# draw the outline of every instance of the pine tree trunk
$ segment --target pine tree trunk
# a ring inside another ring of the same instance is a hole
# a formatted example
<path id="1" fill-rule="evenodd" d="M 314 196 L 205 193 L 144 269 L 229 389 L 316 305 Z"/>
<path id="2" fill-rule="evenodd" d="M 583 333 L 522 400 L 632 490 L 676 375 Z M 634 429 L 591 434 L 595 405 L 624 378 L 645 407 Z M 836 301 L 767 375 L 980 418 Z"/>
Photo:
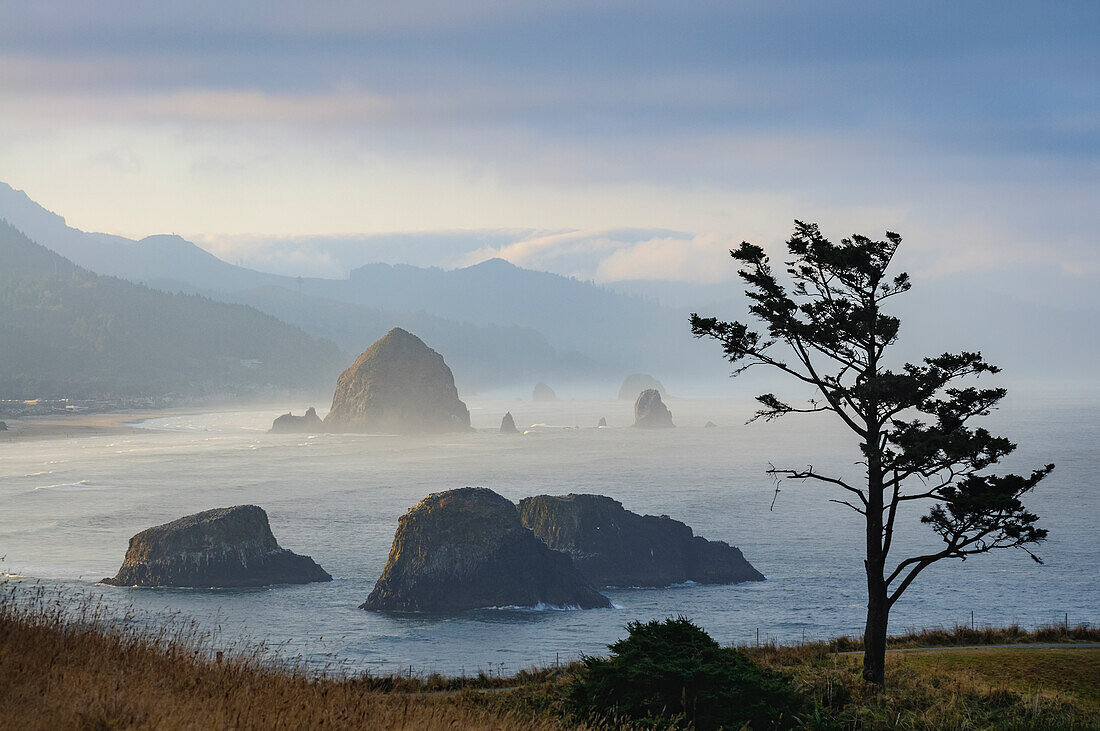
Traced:
<path id="1" fill-rule="evenodd" d="M 864 635 L 864 663 L 863 676 L 865 680 L 880 686 L 884 686 L 885 674 L 885 658 L 886 642 L 889 614 L 889 607 L 886 596 L 885 586 L 881 586 L 881 592 L 872 589 L 869 597 Z"/>
<path id="2" fill-rule="evenodd" d="M 886 636 L 890 606 L 884 574 L 885 554 L 883 543 L 883 524 L 884 490 L 881 457 L 878 447 L 879 439 L 878 424 L 868 421 L 868 439 L 863 448 L 868 459 L 868 496 L 866 517 L 866 553 L 865 566 L 868 594 L 867 615 L 864 636 L 864 679 L 879 686 L 884 686 Z"/>

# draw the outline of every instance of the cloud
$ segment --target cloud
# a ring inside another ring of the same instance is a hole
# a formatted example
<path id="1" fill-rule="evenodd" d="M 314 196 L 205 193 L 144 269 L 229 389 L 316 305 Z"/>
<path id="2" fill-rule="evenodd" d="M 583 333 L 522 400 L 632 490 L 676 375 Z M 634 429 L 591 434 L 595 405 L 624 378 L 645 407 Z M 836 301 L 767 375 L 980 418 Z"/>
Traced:
<path id="1" fill-rule="evenodd" d="M 393 106 L 381 97 L 351 88 L 325 92 L 299 93 L 274 93 L 252 90 L 193 89 L 151 93 L 126 92 L 109 95 L 85 91 L 8 93 L 0 96 L 0 101 L 10 112 L 10 117 L 24 115 L 29 118 L 40 118 L 45 115 L 62 120 L 79 120 L 83 123 L 102 121 L 133 123 L 157 122 L 215 124 L 246 124 L 263 123 L 283 125 L 350 123 L 362 123 L 382 119 Z"/>
<path id="2" fill-rule="evenodd" d="M 715 283 L 730 280 L 736 272 L 729 264 L 728 257 L 731 239 L 715 234 L 698 235 L 664 230 L 617 229 L 613 230 L 583 230 L 557 233 L 525 239 L 500 247 L 486 247 L 471 252 L 464 257 L 463 264 L 473 264 L 491 258 L 502 258 L 516 265 L 604 283 L 643 279 L 684 282 Z"/>
<path id="3" fill-rule="evenodd" d="M 1100 13 L 1095 2 L 1039 4 L 1007 0 L 996 14 L 964 3 L 904 7 L 874 3 L 665 3 L 412 0 L 398 5 L 341 1 L 309 5 L 277 0 L 262 7 L 236 0 L 159 4 L 122 0 L 93 3 L 0 2 L 0 166 L 6 179 L 88 228 L 135 234 L 171 230 L 222 237 L 252 232 L 285 236 L 394 231 L 536 229 L 549 232 L 447 246 L 416 242 L 281 244 L 245 255 L 290 270 L 316 255 L 320 272 L 353 266 L 367 256 L 449 265 L 497 255 L 527 266 L 604 281 L 657 276 L 701 283 L 732 271 L 723 254 L 729 239 L 779 246 L 795 217 L 819 221 L 831 235 L 896 229 L 905 235 L 917 269 L 935 275 L 1014 262 L 1054 260 L 1066 270 L 1096 277 L 1095 205 L 1100 147 L 1100 76 Z"/>
<path id="4" fill-rule="evenodd" d="M 700 283 L 716 283 L 730 280 L 735 274 L 735 269 L 729 262 L 729 250 L 734 244 L 730 239 L 711 234 L 703 234 L 688 239 L 670 238 L 655 238 L 616 251 L 600 262 L 594 279 L 603 282 L 644 279 Z"/>

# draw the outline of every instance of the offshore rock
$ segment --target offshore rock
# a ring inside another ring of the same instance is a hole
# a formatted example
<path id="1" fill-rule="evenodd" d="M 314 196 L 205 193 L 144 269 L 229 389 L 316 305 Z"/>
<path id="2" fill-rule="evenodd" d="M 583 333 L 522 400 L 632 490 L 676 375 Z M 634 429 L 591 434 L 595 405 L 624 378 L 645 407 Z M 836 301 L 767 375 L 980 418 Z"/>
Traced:
<path id="1" fill-rule="evenodd" d="M 605 417 L 601 417 L 597 425 L 598 428 L 605 427 L 607 427 L 607 422 Z"/>
<path id="2" fill-rule="evenodd" d="M 323 421 L 317 416 L 315 408 L 311 407 L 300 417 L 288 413 L 278 417 L 274 421 L 269 433 L 318 433 L 324 430 Z"/>
<path id="3" fill-rule="evenodd" d="M 466 405 L 459 399 L 452 372 L 439 354 L 414 335 L 400 328 L 394 328 L 368 348 L 338 379 L 331 410 L 324 420 L 325 429 L 332 432 L 359 432 L 408 434 L 437 432 L 466 431 L 470 429 L 470 416 Z"/>
<path id="4" fill-rule="evenodd" d="M 667 398 L 667 393 L 660 381 L 647 374 L 636 374 L 630 375 L 626 378 L 621 386 L 618 396 L 619 400 L 634 400 L 643 391 L 649 389 L 657 390 L 662 398 Z"/>
<path id="5" fill-rule="evenodd" d="M 468 487 L 429 495 L 400 518 L 393 545 L 381 577 L 361 608 L 371 610 L 442 612 L 484 607 L 549 605 L 588 608 L 610 607 L 610 602 L 579 572 L 568 555 L 550 549 L 521 523 L 515 504 L 489 489 Z"/>
<path id="6" fill-rule="evenodd" d="M 671 413 L 661 400 L 660 393 L 655 389 L 647 389 L 640 393 L 635 403 L 635 427 L 644 428 L 670 428 L 674 426 Z"/>
<path id="7" fill-rule="evenodd" d="M 513 434 L 517 434 L 518 432 L 513 418 L 510 412 L 507 412 L 502 419 L 500 429 L 500 433 Z"/>
<path id="8" fill-rule="evenodd" d="M 539 402 L 556 401 L 557 399 L 556 395 L 552 388 L 540 381 L 534 388 L 532 397 L 533 401 Z"/>
<path id="9" fill-rule="evenodd" d="M 272 534 L 265 511 L 254 504 L 205 511 L 145 530 L 132 537 L 121 568 L 115 577 L 103 579 L 102 583 L 117 586 L 247 587 L 331 581 L 332 577 L 310 558 L 281 548 Z"/>
<path id="10" fill-rule="evenodd" d="M 715 428 L 718 426 L 712 421 L 707 421 L 704 426 L 704 428 Z"/>
<path id="11" fill-rule="evenodd" d="M 597 586 L 634 586 L 661 587 L 688 581 L 709 584 L 722 584 L 765 579 L 743 556 L 739 549 L 720 541 L 711 541 L 695 536 L 688 525 L 665 516 L 641 515 L 625 510 L 619 502 L 605 496 L 587 494 L 562 496 L 544 495 L 522 499 L 519 504 L 521 521 L 551 548 L 568 553 L 582 573 Z"/>

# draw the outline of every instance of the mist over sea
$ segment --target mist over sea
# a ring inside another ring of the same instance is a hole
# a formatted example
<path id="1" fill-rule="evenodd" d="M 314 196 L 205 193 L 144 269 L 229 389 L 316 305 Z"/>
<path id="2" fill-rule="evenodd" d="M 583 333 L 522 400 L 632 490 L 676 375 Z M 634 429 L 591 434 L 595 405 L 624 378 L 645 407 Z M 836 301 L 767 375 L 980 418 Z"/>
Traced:
<path id="1" fill-rule="evenodd" d="M 810 483 L 784 483 L 778 495 L 765 471 L 769 463 L 858 477 L 856 443 L 830 414 L 792 416 L 774 423 L 744 424 L 754 409 L 750 400 L 669 399 L 677 429 L 651 432 L 631 429 L 632 404 L 624 401 L 531 401 L 467 399 L 477 433 L 414 439 L 383 436 L 266 434 L 273 418 L 291 408 L 300 414 L 308 404 L 279 404 L 270 409 L 179 416 L 146 421 L 140 434 L 0 444 L 0 571 L 25 577 L 14 581 L 95 594 L 119 610 L 131 606 L 146 613 L 178 612 L 229 638 L 243 636 L 282 646 L 281 655 L 303 654 L 315 665 L 338 664 L 374 672 L 514 670 L 604 651 L 631 620 L 684 614 L 725 643 L 775 639 L 787 642 L 861 632 L 864 608 L 860 515 L 827 500 L 839 494 Z M 399 516 L 428 493 L 467 485 L 486 486 L 513 500 L 536 494 L 597 493 L 611 496 L 636 513 L 667 514 L 692 526 L 697 534 L 736 545 L 769 580 L 738 585 L 606 590 L 615 610 L 489 609 L 450 615 L 390 615 L 359 610 L 385 563 Z M 986 424 L 1021 445 L 1004 466 L 1021 472 L 1053 461 L 1058 467 L 1027 501 L 1051 536 L 1037 551 L 1046 565 L 1035 564 L 1023 551 L 1005 551 L 960 562 L 941 562 L 925 572 L 892 611 L 891 631 L 967 622 L 998 623 L 1100 622 L 1100 497 L 1096 488 L 1100 465 L 1100 397 L 1013 392 Z M 131 534 L 203 509 L 247 503 L 263 506 L 281 546 L 311 556 L 336 578 L 332 583 L 244 590 L 119 589 L 94 585 L 118 570 Z M 893 558 L 936 547 L 937 540 L 914 509 L 900 518 Z M 505 411 L 511 410 L 523 436 L 499 435 L 496 430 Z M 610 428 L 593 428 L 605 416 Z"/>

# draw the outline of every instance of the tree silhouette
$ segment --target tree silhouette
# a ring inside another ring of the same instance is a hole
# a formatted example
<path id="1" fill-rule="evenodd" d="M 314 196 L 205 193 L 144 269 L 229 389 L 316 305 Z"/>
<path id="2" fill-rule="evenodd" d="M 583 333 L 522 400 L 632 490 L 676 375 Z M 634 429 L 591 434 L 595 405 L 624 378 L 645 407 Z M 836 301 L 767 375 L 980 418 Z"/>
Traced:
<path id="1" fill-rule="evenodd" d="M 1012 441 L 968 425 L 973 418 L 987 415 L 1006 394 L 1004 388 L 977 388 L 974 378 L 1000 371 L 975 352 L 947 353 L 893 370 L 882 364 L 885 352 L 898 338 L 900 320 L 881 311 L 884 302 L 911 289 L 908 274 L 886 275 L 902 237 L 889 231 L 884 242 L 857 235 L 835 244 L 824 238 L 816 225 L 796 221 L 795 232 L 788 242 L 790 290 L 777 279 L 762 248 L 746 242 L 730 254 L 740 263 L 740 276 L 748 285 L 750 312 L 766 326 L 766 332 L 756 332 L 744 324 L 691 314 L 691 329 L 696 337 L 710 337 L 721 343 L 726 359 L 737 367 L 734 376 L 755 365 L 769 366 L 815 388 L 818 396 L 800 409 L 770 393 L 757 397 L 761 407 L 753 417 L 769 420 L 793 413 L 832 412 L 859 438 L 867 480 L 856 484 L 808 469 L 768 469 L 776 479 L 820 480 L 845 493 L 838 501 L 863 516 L 866 526 L 865 566 L 868 595 L 863 673 L 866 680 L 883 686 L 886 637 L 890 610 L 921 572 L 938 560 L 968 557 L 1000 548 L 1020 548 L 1041 564 L 1029 547 L 1044 540 L 1048 531 L 1035 526 L 1038 519 L 1020 500 L 1055 467 L 1049 464 L 1027 476 L 988 474 L 985 470 L 1016 448 Z M 913 500 L 932 503 L 922 521 L 943 539 L 942 549 L 889 562 L 899 505 Z"/>

